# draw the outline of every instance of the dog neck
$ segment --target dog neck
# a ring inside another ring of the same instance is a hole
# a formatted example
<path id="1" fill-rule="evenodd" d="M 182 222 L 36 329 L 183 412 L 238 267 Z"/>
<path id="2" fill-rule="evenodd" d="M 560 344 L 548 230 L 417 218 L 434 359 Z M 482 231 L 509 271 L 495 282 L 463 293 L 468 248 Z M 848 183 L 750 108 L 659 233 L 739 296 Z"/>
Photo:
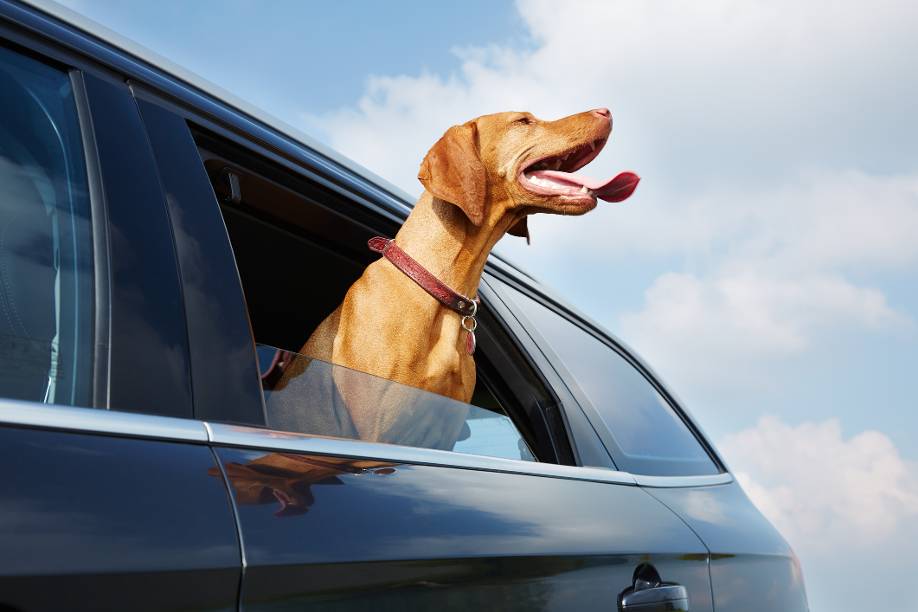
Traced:
<path id="1" fill-rule="evenodd" d="M 396 243 L 430 272 L 458 293 L 470 297 L 476 296 L 482 272 L 491 249 L 517 219 L 507 214 L 488 216 L 480 226 L 474 226 L 457 206 L 434 197 L 426 190 L 417 202 L 412 212 L 396 235 Z"/>

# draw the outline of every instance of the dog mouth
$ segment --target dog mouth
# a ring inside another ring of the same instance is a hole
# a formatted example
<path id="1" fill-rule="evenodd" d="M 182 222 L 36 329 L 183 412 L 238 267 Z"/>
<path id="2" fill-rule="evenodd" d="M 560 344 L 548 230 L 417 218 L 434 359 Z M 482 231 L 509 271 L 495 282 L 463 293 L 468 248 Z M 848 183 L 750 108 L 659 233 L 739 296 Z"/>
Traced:
<path id="1" fill-rule="evenodd" d="M 635 190 L 640 180 L 637 174 L 627 171 L 607 180 L 592 179 L 575 173 L 593 160 L 601 151 L 607 142 L 607 138 L 601 138 L 563 151 L 557 154 L 541 158 L 525 166 L 519 175 L 519 182 L 526 190 L 539 195 L 556 196 L 566 200 L 572 200 L 595 202 L 597 198 L 609 202 L 620 202 L 628 198 Z"/>

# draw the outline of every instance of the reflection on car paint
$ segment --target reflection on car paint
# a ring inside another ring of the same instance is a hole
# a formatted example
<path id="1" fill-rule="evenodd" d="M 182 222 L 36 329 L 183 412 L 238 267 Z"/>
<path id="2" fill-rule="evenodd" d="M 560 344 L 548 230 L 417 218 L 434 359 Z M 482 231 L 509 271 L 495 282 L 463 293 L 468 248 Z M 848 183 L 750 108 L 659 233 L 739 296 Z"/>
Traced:
<path id="1" fill-rule="evenodd" d="M 311 485 L 341 485 L 345 483 L 338 477 L 345 474 L 387 476 L 396 473 L 396 464 L 390 462 L 329 457 L 316 457 L 290 453 L 268 453 L 243 462 L 230 462 L 225 464 L 224 469 L 239 505 L 278 503 L 279 507 L 273 515 L 281 517 L 305 514 L 316 500 L 311 490 Z M 223 478 L 219 468 L 210 468 L 208 474 L 216 478 Z"/>
<path id="2" fill-rule="evenodd" d="M 207 478 L 207 469 L 215 467 L 214 456 L 206 446 L 120 437 L 2 427 L 0 431 L 0 457 L 6 467 L 0 494 L 0 610 L 157 610 L 234 610 L 240 572 L 238 544 L 228 494 L 222 482 Z"/>
<path id="3" fill-rule="evenodd" d="M 322 609 L 460 609 L 497 607 L 501 609 L 614 609 L 617 595 L 632 584 L 633 571 L 640 563 L 652 563 L 664 579 L 685 585 L 689 591 L 693 611 L 711 610 L 707 552 L 701 542 L 676 516 L 636 486 L 457 468 L 219 447 L 217 453 L 230 481 L 239 516 L 247 562 L 244 595 L 246 609 L 265 610 L 314 605 Z"/>

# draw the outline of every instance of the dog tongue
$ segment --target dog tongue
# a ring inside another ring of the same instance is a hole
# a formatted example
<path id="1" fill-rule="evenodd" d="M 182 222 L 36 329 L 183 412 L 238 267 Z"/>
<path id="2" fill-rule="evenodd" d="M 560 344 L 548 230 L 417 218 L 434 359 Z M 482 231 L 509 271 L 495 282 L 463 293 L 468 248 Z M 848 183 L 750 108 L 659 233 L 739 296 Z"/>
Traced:
<path id="1" fill-rule="evenodd" d="M 592 191 L 598 198 L 608 202 L 620 202 L 631 196 L 640 181 L 640 177 L 635 173 L 627 171 L 619 174 L 613 178 L 603 181 L 572 173 L 552 170 L 538 170 L 531 174 L 541 179 L 556 181 L 562 181 L 574 186 L 584 186 Z"/>

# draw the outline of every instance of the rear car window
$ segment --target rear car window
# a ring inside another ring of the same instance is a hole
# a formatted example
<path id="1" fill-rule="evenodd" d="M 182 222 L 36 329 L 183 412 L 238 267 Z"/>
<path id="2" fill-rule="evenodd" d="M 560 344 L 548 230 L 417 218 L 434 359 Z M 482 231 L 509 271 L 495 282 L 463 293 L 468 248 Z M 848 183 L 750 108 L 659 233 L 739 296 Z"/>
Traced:
<path id="1" fill-rule="evenodd" d="M 92 261 L 90 215 L 85 164 L 73 92 L 69 74 L 0 47 L 0 185 L 0 386 L 0 397 L 70 405 L 91 405 L 92 307 Z"/>
<path id="2" fill-rule="evenodd" d="M 643 374 L 613 347 L 578 325 L 520 291 L 508 289 L 513 301 L 554 351 L 568 373 L 568 384 L 576 385 L 595 410 L 611 437 L 612 446 L 609 450 L 619 469 L 637 474 L 674 476 L 716 474 L 719 470 L 703 447 L 677 412 Z"/>

